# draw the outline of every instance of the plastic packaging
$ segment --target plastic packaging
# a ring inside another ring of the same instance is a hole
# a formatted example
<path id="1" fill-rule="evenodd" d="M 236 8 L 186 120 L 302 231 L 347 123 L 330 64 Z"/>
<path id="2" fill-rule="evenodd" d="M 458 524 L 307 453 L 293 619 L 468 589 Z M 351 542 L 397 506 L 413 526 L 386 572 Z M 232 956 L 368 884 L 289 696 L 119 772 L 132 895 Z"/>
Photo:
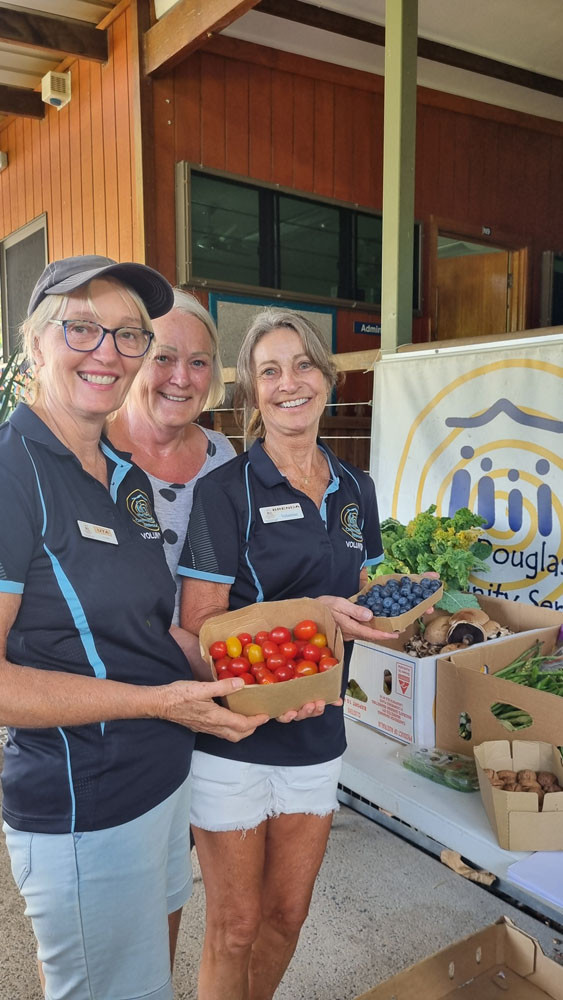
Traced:
<path id="1" fill-rule="evenodd" d="M 469 757 L 435 748 L 412 745 L 403 747 L 396 752 L 404 767 L 424 777 L 458 791 L 471 792 L 479 789 L 478 777 L 474 760 Z"/>

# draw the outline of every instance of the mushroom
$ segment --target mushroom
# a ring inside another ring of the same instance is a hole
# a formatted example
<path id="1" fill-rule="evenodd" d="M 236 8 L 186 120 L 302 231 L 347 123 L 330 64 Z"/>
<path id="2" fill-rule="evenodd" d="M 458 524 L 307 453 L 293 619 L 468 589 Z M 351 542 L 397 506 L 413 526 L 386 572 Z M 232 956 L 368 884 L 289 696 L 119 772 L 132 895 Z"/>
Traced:
<path id="1" fill-rule="evenodd" d="M 483 624 L 489 620 L 488 614 L 480 608 L 463 608 L 450 616 L 450 625 L 460 622 L 479 624 Z"/>
<path id="2" fill-rule="evenodd" d="M 513 634 L 513 630 L 501 625 L 497 622 L 493 620 L 489 620 L 481 624 L 487 640 Z"/>
<path id="3" fill-rule="evenodd" d="M 466 648 L 467 643 L 459 642 L 452 642 L 444 645 L 440 651 L 440 655 L 447 653 L 460 649 Z"/>
<path id="4" fill-rule="evenodd" d="M 424 639 L 432 644 L 441 645 L 446 644 L 448 637 L 448 633 L 450 626 L 450 616 L 440 614 L 428 621 L 424 631 Z"/>
<path id="5" fill-rule="evenodd" d="M 485 641 L 486 635 L 483 625 L 489 620 L 487 613 L 480 609 L 470 608 L 466 608 L 459 611 L 450 617 L 450 623 L 447 636 L 448 642 L 460 642 L 466 645 Z"/>

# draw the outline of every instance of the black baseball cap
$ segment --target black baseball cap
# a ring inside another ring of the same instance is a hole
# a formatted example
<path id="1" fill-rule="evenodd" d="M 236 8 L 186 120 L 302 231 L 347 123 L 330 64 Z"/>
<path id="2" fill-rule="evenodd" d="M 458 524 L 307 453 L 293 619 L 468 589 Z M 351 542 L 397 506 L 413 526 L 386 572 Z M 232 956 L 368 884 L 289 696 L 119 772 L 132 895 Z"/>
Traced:
<path id="1" fill-rule="evenodd" d="M 74 291 L 96 278 L 111 276 L 117 278 L 136 292 L 144 303 L 150 318 L 160 317 L 172 309 L 174 297 L 172 286 L 161 274 L 152 268 L 142 264 L 133 262 L 118 262 L 106 257 L 95 255 L 85 255 L 65 258 L 49 263 L 36 283 L 30 298 L 27 315 L 31 315 L 46 295 L 54 294 L 66 294 Z"/>

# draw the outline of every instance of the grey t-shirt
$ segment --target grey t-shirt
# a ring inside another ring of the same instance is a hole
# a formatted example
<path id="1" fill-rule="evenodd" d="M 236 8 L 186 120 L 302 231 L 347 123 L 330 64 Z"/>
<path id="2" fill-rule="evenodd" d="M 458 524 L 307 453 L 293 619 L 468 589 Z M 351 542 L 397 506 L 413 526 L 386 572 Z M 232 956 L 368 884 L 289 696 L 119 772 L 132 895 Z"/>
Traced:
<path id="1" fill-rule="evenodd" d="M 163 533 L 165 554 L 168 565 L 176 583 L 176 596 L 173 623 L 179 625 L 179 612 L 181 581 L 176 572 L 184 542 L 193 500 L 193 492 L 197 480 L 218 466 L 228 461 L 236 455 L 235 449 L 224 435 L 218 432 L 201 427 L 208 440 L 207 454 L 202 467 L 195 477 L 186 483 L 170 483 L 147 473 L 153 489 L 155 511 Z"/>

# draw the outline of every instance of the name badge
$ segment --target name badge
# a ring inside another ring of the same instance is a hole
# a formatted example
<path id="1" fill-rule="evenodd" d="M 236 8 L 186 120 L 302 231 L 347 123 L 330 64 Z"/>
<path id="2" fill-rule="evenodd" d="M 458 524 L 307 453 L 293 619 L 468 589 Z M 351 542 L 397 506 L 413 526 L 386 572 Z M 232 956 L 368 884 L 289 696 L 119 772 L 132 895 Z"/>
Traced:
<path id="1" fill-rule="evenodd" d="M 304 516 L 300 503 L 294 503 L 290 504 L 280 505 L 275 506 L 259 508 L 262 519 L 265 524 L 276 522 L 303 518 Z"/>
<path id="2" fill-rule="evenodd" d="M 81 535 L 86 538 L 117 545 L 118 541 L 114 531 L 112 528 L 77 520 L 77 522 Z"/>

